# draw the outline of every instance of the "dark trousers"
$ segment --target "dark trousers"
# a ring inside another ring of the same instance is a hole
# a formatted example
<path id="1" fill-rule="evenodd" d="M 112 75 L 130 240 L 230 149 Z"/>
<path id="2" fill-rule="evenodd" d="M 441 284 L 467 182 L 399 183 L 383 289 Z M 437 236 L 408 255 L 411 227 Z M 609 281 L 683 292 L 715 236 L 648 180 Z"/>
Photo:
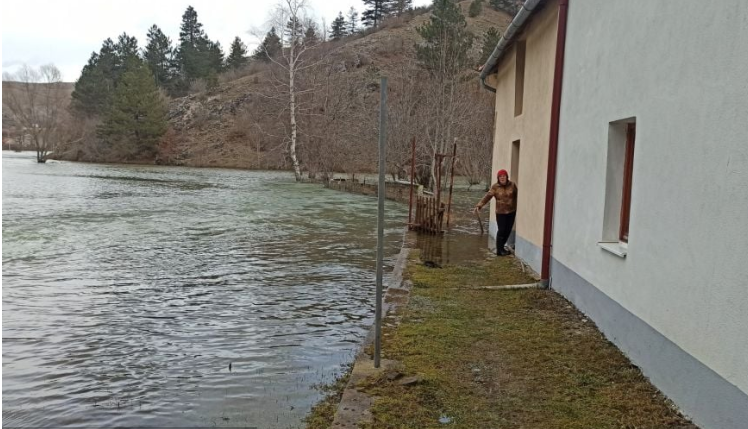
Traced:
<path id="1" fill-rule="evenodd" d="M 496 236 L 496 249 L 497 253 L 501 253 L 504 249 L 504 247 L 511 233 L 515 220 L 516 212 L 512 212 L 507 214 L 496 214 L 496 219 L 498 230 Z"/>

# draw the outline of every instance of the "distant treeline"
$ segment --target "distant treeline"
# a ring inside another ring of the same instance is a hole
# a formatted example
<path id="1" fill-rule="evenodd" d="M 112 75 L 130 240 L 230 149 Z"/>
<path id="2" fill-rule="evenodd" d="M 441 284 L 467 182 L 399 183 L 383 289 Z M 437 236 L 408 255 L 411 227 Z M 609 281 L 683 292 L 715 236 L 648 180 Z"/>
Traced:
<path id="1" fill-rule="evenodd" d="M 187 94 L 191 83 L 201 79 L 211 86 L 217 85 L 217 74 L 228 68 L 239 68 L 248 61 L 246 47 L 237 36 L 233 43 L 227 59 L 219 42 L 210 40 L 204 31 L 194 8 L 190 6 L 183 14 L 178 43 L 176 47 L 158 26 L 154 25 L 149 29 L 145 48 L 140 49 L 136 38 L 124 33 L 115 42 L 109 38 L 104 41 L 98 53 L 92 53 L 72 93 L 72 109 L 81 116 L 101 121 L 96 130 L 98 152 L 110 152 L 116 148 L 115 158 L 149 157 L 155 153 L 158 141 L 166 130 L 166 102 L 159 89 L 171 96 L 182 96 Z"/>

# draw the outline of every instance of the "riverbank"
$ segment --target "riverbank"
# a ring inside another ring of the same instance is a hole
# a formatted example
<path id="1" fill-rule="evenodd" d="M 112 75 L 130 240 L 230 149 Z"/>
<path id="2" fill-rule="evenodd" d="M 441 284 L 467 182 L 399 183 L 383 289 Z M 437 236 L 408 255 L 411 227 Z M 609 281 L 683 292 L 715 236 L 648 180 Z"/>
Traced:
<path id="1" fill-rule="evenodd" d="M 488 253 L 474 261 L 446 264 L 441 268 L 427 268 L 421 262 L 417 251 L 413 251 L 404 277 L 413 284 L 408 305 L 399 309 L 385 324 L 383 347 L 384 368 L 355 383 L 348 383 L 348 389 L 371 399 L 356 425 L 326 426 L 310 418 L 308 428 L 337 427 L 393 428 L 412 427 L 507 428 L 697 428 L 673 409 L 667 400 L 618 349 L 606 340 L 595 326 L 562 297 L 551 290 L 531 289 L 506 290 L 495 286 L 531 284 L 536 280 L 524 273 L 514 258 L 495 258 Z M 341 404 L 337 414 L 350 405 Z"/>

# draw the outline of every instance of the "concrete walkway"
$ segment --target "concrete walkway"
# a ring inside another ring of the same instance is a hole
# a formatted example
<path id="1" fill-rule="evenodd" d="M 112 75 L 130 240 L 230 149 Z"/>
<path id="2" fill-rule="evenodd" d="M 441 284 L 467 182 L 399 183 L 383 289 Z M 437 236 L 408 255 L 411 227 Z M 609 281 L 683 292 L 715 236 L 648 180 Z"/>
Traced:
<path id="1" fill-rule="evenodd" d="M 372 417 L 370 410 L 375 398 L 357 389 L 359 383 L 371 376 L 392 369 L 397 362 L 382 359 L 380 363 L 380 368 L 374 368 L 373 357 L 367 353 L 369 349 L 373 350 L 376 329 L 372 326 L 354 363 L 351 375 L 343 394 L 332 424 L 332 428 L 341 429 L 357 429 L 360 423 L 370 422 Z M 397 258 L 390 281 L 384 295 L 382 312 L 383 316 L 382 324 L 398 322 L 394 318 L 397 309 L 407 305 L 412 284 L 408 281 L 403 282 L 403 272 L 407 264 L 410 249 L 403 247 Z"/>

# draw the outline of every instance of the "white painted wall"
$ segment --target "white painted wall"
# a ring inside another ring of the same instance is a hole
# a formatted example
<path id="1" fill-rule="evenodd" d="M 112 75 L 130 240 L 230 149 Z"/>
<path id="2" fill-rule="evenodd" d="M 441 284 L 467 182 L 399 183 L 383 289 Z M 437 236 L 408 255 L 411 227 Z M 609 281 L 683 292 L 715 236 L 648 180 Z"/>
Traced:
<path id="1" fill-rule="evenodd" d="M 570 2 L 563 88 L 553 246 L 554 257 L 744 392 L 748 393 L 748 0 L 727 0 L 706 4 L 700 0 L 666 1 L 638 0 L 615 1 L 575 0 Z M 595 244 L 601 241 L 605 203 L 609 122 L 636 116 L 637 127 L 628 256 L 624 259 L 604 251 Z"/>

